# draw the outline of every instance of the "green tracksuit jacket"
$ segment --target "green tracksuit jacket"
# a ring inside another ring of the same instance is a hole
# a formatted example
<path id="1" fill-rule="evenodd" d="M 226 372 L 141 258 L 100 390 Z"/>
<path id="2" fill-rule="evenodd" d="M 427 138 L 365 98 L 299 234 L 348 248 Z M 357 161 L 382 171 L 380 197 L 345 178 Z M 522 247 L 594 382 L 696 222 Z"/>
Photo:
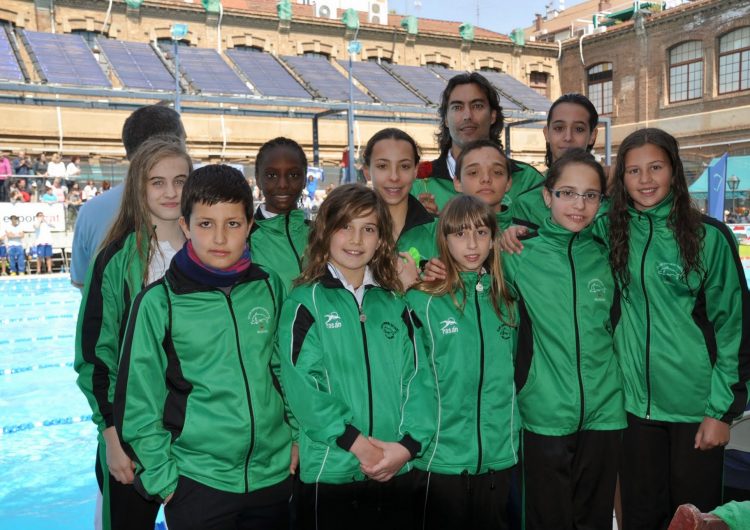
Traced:
<path id="1" fill-rule="evenodd" d="M 576 235 L 547 219 L 535 235 L 524 241 L 525 248 L 520 255 L 503 255 L 506 279 L 518 292 L 520 323 L 516 367 L 516 384 L 523 427 L 534 433 L 551 436 L 563 436 L 582 430 L 611 430 L 625 427 L 621 376 L 614 351 L 612 334 L 619 302 L 604 243 L 593 236 L 591 226 Z"/>
<path id="2" fill-rule="evenodd" d="M 438 255 L 436 239 L 437 218 L 430 214 L 414 196 L 409 195 L 406 222 L 397 241 L 397 251 L 402 252 L 410 252 L 419 266 L 423 265 L 430 259 Z M 419 260 L 415 259 L 418 254 Z"/>
<path id="3" fill-rule="evenodd" d="M 545 202 L 543 196 L 543 181 L 518 196 L 516 201 L 514 201 L 511 210 L 511 214 L 514 224 L 528 227 L 533 229 L 537 229 L 543 224 L 544 220 L 550 217 L 550 211 Z"/>
<path id="4" fill-rule="evenodd" d="M 175 490 L 180 475 L 225 492 L 247 493 L 276 484 L 289 476 L 291 432 L 284 419 L 284 402 L 273 369 L 279 370 L 274 354 L 275 336 L 284 289 L 281 279 L 274 273 L 253 263 L 226 295 L 223 290 L 199 284 L 183 273 L 174 261 L 165 277 L 144 290 L 134 302 L 124 339 L 115 399 L 115 417 L 117 429 L 125 449 L 137 465 L 135 487 L 145 495 L 163 499 Z"/>
<path id="5" fill-rule="evenodd" d="M 702 270 L 683 277 L 682 262 L 673 232 L 666 224 L 672 205 L 671 194 L 662 203 L 646 211 L 629 210 L 629 261 L 630 283 L 622 292 L 622 321 L 615 334 L 615 341 L 624 378 L 626 410 L 639 417 L 672 422 L 701 422 L 705 416 L 729 423 L 744 410 L 747 399 L 747 383 L 750 370 L 750 304 L 747 287 L 733 234 L 724 224 L 708 217 L 703 218 L 704 237 L 701 253 Z"/>
<path id="6" fill-rule="evenodd" d="M 320 482 L 338 484 L 365 480 L 357 459 L 349 450 L 359 434 L 390 442 L 400 442 L 415 456 L 420 455 L 432 438 L 435 427 L 436 405 L 433 382 L 419 341 L 415 334 L 408 310 L 403 300 L 392 292 L 376 286 L 367 286 L 361 308 L 352 293 L 337 279 L 327 275 L 319 281 L 296 287 L 284 303 L 279 329 L 282 385 L 291 410 L 300 428 L 299 439 L 301 480 L 306 483 Z M 412 468 L 410 461 L 401 472 Z"/>
<path id="7" fill-rule="evenodd" d="M 447 202 L 458 193 L 455 189 L 454 184 L 447 165 L 447 152 L 431 163 L 431 175 L 426 178 L 416 180 L 412 187 L 411 194 L 417 197 L 424 192 L 433 194 L 439 211 L 441 211 Z M 534 167 L 522 162 L 511 160 L 511 168 L 512 184 L 511 188 L 504 197 L 503 204 L 511 206 L 519 195 L 545 179 Z"/>
<path id="8" fill-rule="evenodd" d="M 491 277 L 485 273 L 480 279 L 476 273 L 462 273 L 461 278 L 466 289 L 466 297 L 459 291 L 455 294 L 462 308 L 456 306 L 450 295 L 436 296 L 416 290 L 409 291 L 407 298 L 415 317 L 415 323 L 428 353 L 428 361 L 437 385 L 438 411 L 437 430 L 432 442 L 415 464 L 418 469 L 446 474 L 479 474 L 508 468 L 517 463 L 520 424 L 514 382 L 514 356 L 516 347 L 517 329 L 509 319 L 517 317 L 517 311 L 511 316 L 504 312 L 502 320 L 496 313 L 490 298 Z"/>
<path id="9" fill-rule="evenodd" d="M 501 210 L 495 214 L 496 219 L 499 231 L 501 232 L 507 229 L 512 223 L 512 218 L 511 211 L 510 207 L 505 205 L 501 205 Z"/>
<path id="10" fill-rule="evenodd" d="M 88 401 L 93 413 L 93 420 L 100 433 L 114 425 L 112 406 L 118 369 L 121 342 L 132 301 L 143 287 L 143 264 L 138 256 L 135 233 L 131 233 L 120 241 L 113 242 L 99 252 L 88 273 L 78 317 L 75 350 L 74 368 L 78 374 L 77 383 Z"/>
<path id="11" fill-rule="evenodd" d="M 302 210 L 295 209 L 286 214 L 280 214 L 270 218 L 265 218 L 258 207 L 254 216 L 254 224 L 249 237 L 249 243 L 253 262 L 266 266 L 274 271 L 281 277 L 287 290 L 291 290 L 292 282 L 301 272 L 303 265 L 304 254 L 308 243 L 309 223 L 306 219 Z"/>

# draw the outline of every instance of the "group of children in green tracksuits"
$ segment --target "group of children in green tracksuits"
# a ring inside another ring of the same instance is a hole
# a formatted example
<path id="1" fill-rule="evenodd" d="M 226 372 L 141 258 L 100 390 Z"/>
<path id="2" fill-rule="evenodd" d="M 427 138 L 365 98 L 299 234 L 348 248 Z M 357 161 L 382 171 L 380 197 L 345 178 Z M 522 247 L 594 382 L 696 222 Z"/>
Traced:
<path id="1" fill-rule="evenodd" d="M 342 185 L 331 192 L 310 224 L 296 207 L 305 182 L 307 159 L 297 142 L 280 137 L 265 144 L 258 154 L 255 177 L 267 200 L 253 212 L 252 192 L 243 176 L 228 166 L 210 165 L 193 171 L 182 146 L 163 137 L 145 142 L 131 163 L 120 217 L 88 275 L 79 321 L 75 369 L 100 429 L 101 467 L 112 489 L 125 488 L 134 499 L 121 511 L 111 511 L 111 528 L 148 528 L 162 503 L 170 529 L 286 528 L 510 528 L 515 484 L 520 484 L 521 525 L 529 529 L 609 529 L 619 475 L 625 528 L 665 528 L 676 506 L 688 501 L 707 511 L 721 503 L 722 460 L 731 421 L 745 408 L 750 367 L 750 301 L 733 236 L 723 224 L 703 217 L 691 205 L 675 139 L 661 129 L 642 129 L 622 141 L 609 190 L 604 170 L 588 152 L 595 139 L 598 115 L 585 96 L 565 95 L 551 107 L 546 126 L 549 171 L 511 201 L 504 200 L 519 166 L 488 140 L 466 144 L 456 162 L 455 195 L 434 218 L 412 194 L 420 152 L 411 136 L 394 127 L 377 132 L 365 147 L 364 172 L 373 185 Z"/>

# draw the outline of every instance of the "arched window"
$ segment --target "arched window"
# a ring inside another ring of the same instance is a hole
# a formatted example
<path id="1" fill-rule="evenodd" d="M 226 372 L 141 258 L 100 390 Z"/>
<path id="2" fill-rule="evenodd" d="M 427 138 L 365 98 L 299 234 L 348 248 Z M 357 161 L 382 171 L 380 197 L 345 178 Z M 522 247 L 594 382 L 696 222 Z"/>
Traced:
<path id="1" fill-rule="evenodd" d="M 703 54 L 701 41 L 690 41 L 677 45 L 671 49 L 669 55 L 669 102 L 676 102 L 701 98 L 703 93 Z"/>
<path id="2" fill-rule="evenodd" d="M 721 94 L 741 91 L 750 89 L 750 27 L 744 27 L 728 33 L 719 39 L 719 93 Z"/>
<path id="3" fill-rule="evenodd" d="M 248 52 L 253 52 L 262 53 L 263 49 L 259 47 L 255 46 L 241 45 L 237 45 L 233 47 L 235 48 L 234 49 L 240 50 Z"/>
<path id="4" fill-rule="evenodd" d="M 612 63 L 601 63 L 588 69 L 587 75 L 588 89 L 588 97 L 592 102 L 600 115 L 612 114 L 612 94 L 613 74 Z"/>
<path id="5" fill-rule="evenodd" d="M 303 54 L 304 56 L 313 57 L 318 57 L 326 59 L 329 59 L 329 55 L 325 53 L 321 52 L 309 51 L 304 51 Z"/>

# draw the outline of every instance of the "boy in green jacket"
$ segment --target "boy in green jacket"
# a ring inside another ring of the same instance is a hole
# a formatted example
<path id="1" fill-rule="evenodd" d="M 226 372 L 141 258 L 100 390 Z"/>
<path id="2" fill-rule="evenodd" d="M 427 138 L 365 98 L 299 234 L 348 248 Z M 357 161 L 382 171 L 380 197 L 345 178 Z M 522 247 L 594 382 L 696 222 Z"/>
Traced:
<path id="1" fill-rule="evenodd" d="M 142 494 L 163 502 L 169 529 L 255 527 L 261 520 L 264 528 L 288 528 L 288 501 L 291 491 L 290 468 L 291 432 L 284 420 L 284 406 L 275 375 L 274 338 L 284 292 L 282 280 L 273 272 L 251 262 L 246 242 L 252 223 L 252 193 L 241 173 L 225 165 L 209 165 L 192 172 L 182 192 L 180 224 L 188 241 L 176 255 L 164 278 L 148 287 L 134 301 L 124 340 L 114 402 L 115 423 L 124 448 L 136 464 L 135 488 Z"/>

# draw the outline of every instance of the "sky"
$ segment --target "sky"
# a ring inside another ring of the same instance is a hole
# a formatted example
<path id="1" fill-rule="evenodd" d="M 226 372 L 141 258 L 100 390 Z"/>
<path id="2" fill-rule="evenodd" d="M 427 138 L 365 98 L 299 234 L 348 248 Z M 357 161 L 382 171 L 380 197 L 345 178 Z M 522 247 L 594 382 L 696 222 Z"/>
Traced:
<path id="1" fill-rule="evenodd" d="M 414 15 L 421 17 L 470 23 L 499 33 L 508 34 L 515 28 L 523 28 L 533 25 L 535 12 L 545 14 L 545 6 L 549 1 L 553 1 L 553 8 L 557 8 L 559 0 L 389 0 L 388 8 L 400 14 Z M 568 0 L 564 3 L 566 7 L 580 3 L 581 0 Z M 421 7 L 415 7 L 415 3 L 421 3 Z M 477 18 L 477 8 L 480 14 Z"/>

